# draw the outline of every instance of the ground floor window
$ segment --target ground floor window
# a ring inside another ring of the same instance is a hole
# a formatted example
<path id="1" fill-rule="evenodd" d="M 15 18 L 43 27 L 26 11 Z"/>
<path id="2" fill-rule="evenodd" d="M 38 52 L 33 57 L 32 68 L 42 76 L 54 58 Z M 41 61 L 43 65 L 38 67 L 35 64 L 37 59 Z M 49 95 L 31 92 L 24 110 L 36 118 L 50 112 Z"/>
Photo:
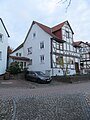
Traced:
<path id="1" fill-rule="evenodd" d="M 26 68 L 26 62 L 24 62 L 24 68 Z"/>

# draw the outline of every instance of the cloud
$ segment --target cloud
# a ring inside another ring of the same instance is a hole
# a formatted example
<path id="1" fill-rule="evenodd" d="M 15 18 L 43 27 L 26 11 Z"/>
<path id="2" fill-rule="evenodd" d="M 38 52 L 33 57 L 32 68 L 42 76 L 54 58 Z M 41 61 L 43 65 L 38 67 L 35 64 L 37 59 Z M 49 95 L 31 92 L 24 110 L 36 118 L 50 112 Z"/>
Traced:
<path id="1" fill-rule="evenodd" d="M 66 7 L 67 3 L 65 4 L 61 4 L 57 2 L 60 0 L 35 0 L 37 1 L 33 0 L 12 0 L 4 0 L 0 1 L 0 17 L 2 17 L 7 28 L 11 37 L 9 41 L 9 44 L 14 48 L 22 42 L 25 38 L 25 36 L 33 20 L 35 20 L 45 24 L 48 26 L 53 26 L 63 21 L 68 20 L 69 20 L 70 23 L 73 30 L 75 34 L 74 36 L 75 40 L 81 40 L 90 42 L 89 41 L 90 21 L 90 11 L 89 7 L 90 1 L 88 0 L 81 0 L 75 1 L 77 0 L 72 0 L 71 4 L 67 11 L 68 12 L 64 12 L 66 11 Z"/>

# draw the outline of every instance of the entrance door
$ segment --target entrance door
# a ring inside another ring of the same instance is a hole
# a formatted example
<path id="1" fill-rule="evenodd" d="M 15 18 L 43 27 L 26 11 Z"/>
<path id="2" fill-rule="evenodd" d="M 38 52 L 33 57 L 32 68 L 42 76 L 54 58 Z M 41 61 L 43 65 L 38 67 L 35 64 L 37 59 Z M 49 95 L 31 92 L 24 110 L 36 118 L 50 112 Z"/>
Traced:
<path id="1" fill-rule="evenodd" d="M 81 72 L 79 70 L 79 63 L 77 62 L 75 62 L 75 67 L 76 73 L 77 73 Z"/>

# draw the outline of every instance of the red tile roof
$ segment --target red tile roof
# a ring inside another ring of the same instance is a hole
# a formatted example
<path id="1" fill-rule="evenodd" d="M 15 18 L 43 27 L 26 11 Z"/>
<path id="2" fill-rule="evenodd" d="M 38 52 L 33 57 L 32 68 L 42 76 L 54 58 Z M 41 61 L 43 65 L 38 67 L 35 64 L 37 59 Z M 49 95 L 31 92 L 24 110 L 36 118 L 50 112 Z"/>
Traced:
<path id="1" fill-rule="evenodd" d="M 18 49 L 20 49 L 21 47 L 23 47 L 23 44 L 24 44 L 31 30 L 31 29 L 34 24 L 37 24 L 40 28 L 43 29 L 45 32 L 48 33 L 49 35 L 52 36 L 53 39 L 55 39 L 56 41 L 58 41 L 58 42 L 64 42 L 64 40 L 61 39 L 60 37 L 57 36 L 54 34 L 55 31 L 60 30 L 63 26 L 65 24 L 65 22 L 67 22 L 68 24 L 70 26 L 68 21 L 65 21 L 51 28 L 49 27 L 40 23 L 35 21 L 33 21 L 30 27 L 29 30 L 24 41 L 19 47 L 18 47 L 13 52 L 17 51 Z M 72 31 L 73 34 L 75 33 Z M 71 27 L 70 27 L 71 28 Z M 71 30 L 72 30 L 72 29 Z"/>
<path id="2" fill-rule="evenodd" d="M 63 22 L 51 28 L 52 30 L 52 32 L 54 32 L 62 28 L 64 25 L 66 21 L 64 22 Z"/>
<path id="3" fill-rule="evenodd" d="M 73 34 L 74 34 L 74 33 L 68 21 L 66 21 L 63 22 L 53 27 L 52 28 L 52 32 L 54 32 L 61 29 L 64 25 L 66 22 L 67 22 L 67 23 L 69 26 Z"/>
<path id="4" fill-rule="evenodd" d="M 73 46 L 76 47 L 80 47 L 80 44 L 83 42 L 81 41 L 76 41 L 78 42 L 73 42 Z"/>
<path id="5" fill-rule="evenodd" d="M 81 41 L 75 41 L 77 42 L 73 42 L 73 46 L 76 47 L 80 47 L 80 44 L 83 43 L 89 46 L 90 46 L 90 43 Z"/>
<path id="6" fill-rule="evenodd" d="M 65 41 L 61 39 L 61 38 L 55 35 L 54 32 L 62 28 L 65 23 L 66 22 L 67 22 L 67 23 L 69 26 L 73 34 L 74 34 L 74 33 L 68 21 L 66 21 L 65 21 L 51 28 L 38 22 L 34 21 L 33 21 L 30 27 L 25 39 L 24 42 L 24 44 L 31 30 L 33 25 L 36 24 L 47 33 L 51 36 L 52 36 L 52 38 L 59 42 L 65 42 Z"/>
<path id="7" fill-rule="evenodd" d="M 36 24 L 47 33 L 53 37 L 55 39 L 56 39 L 61 42 L 65 42 L 63 41 L 58 37 L 52 33 L 52 28 L 49 27 L 38 22 L 34 21 L 33 20 L 33 24 Z"/>
<path id="8" fill-rule="evenodd" d="M 30 59 L 26 57 L 21 57 L 15 56 L 11 56 L 9 57 L 15 60 L 20 60 L 29 61 Z"/>

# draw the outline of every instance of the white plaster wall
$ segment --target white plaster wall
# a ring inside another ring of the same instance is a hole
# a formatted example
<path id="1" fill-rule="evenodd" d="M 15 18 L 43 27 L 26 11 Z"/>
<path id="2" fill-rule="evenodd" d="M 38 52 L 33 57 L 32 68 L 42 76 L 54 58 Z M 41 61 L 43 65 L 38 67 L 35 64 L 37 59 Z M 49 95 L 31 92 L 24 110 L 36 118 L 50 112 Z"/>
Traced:
<path id="1" fill-rule="evenodd" d="M 9 55 L 14 56 L 16 56 L 16 53 L 21 53 L 21 57 L 24 57 L 23 53 L 24 51 L 23 52 L 23 47 L 21 48 L 20 49 L 16 51 Z"/>
<path id="2" fill-rule="evenodd" d="M 57 68 L 57 70 L 55 67 L 53 70 L 52 68 L 52 72 L 51 77 L 53 75 L 54 76 L 58 75 L 59 76 L 63 76 L 63 72 L 62 69 Z M 68 74 L 66 75 L 72 75 L 76 74 L 76 71 L 74 70 L 68 69 Z"/>
<path id="3" fill-rule="evenodd" d="M 45 72 L 45 70 L 51 70 L 51 66 L 50 55 L 51 48 L 50 39 L 50 35 L 48 34 L 44 31 L 36 24 L 35 23 L 32 27 L 31 31 L 30 32 L 24 45 L 24 56 L 29 58 L 32 59 L 32 65 L 30 65 L 29 70 L 37 71 L 41 71 Z M 45 60 L 44 64 L 41 64 L 40 61 L 40 55 L 44 55 L 45 56 Z M 40 49 L 40 42 L 41 42 L 44 41 L 44 47 L 45 45 L 44 49 Z M 28 50 L 26 49 L 30 47 L 32 47 L 32 54 L 29 54 L 28 56 Z M 33 33 L 37 33 L 36 34 L 35 38 L 33 38 Z"/>
<path id="4" fill-rule="evenodd" d="M 55 75 L 62 76 L 63 74 L 63 73 L 62 69 L 57 68 L 53 68 L 52 71 L 51 77 L 52 76 L 57 76 Z"/>
<path id="5" fill-rule="evenodd" d="M 1 42 L 0 40 L 0 50 L 2 53 L 2 60 L 0 60 L 0 75 L 5 73 L 7 64 L 7 53 L 8 41 L 8 37 L 6 32 L 0 20 L 0 33 L 3 34 L 3 38 Z"/>

